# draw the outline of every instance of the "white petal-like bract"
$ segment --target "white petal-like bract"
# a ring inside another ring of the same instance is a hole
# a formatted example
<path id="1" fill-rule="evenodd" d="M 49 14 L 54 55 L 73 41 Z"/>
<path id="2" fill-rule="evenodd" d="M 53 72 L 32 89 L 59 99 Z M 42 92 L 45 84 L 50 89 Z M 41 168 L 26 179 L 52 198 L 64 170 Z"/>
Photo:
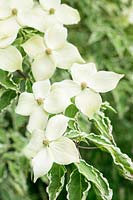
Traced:
<path id="1" fill-rule="evenodd" d="M 67 128 L 69 119 L 68 117 L 64 117 L 66 116 L 59 114 L 61 115 L 57 115 L 51 118 L 50 119 L 48 122 L 45 134 L 46 138 L 51 141 L 54 140 L 58 139 L 58 138 L 64 134 Z"/>
<path id="2" fill-rule="evenodd" d="M 72 97 L 76 96 L 77 95 L 81 92 L 81 88 L 80 85 L 71 80 L 64 80 L 60 82 L 56 82 L 52 85 L 52 89 L 59 88 L 60 88 L 66 93 L 67 97 L 71 98 Z"/>
<path id="3" fill-rule="evenodd" d="M 45 53 L 44 51 L 44 55 L 41 57 L 34 60 L 34 63 L 33 61 L 31 68 L 32 66 L 32 72 L 34 77 L 36 81 L 46 80 L 50 78 L 51 78 L 55 71 L 56 67 L 55 63 L 54 62 L 54 61 L 51 56 L 45 54 Z"/>
<path id="4" fill-rule="evenodd" d="M 0 20 L 6 19 L 7 18 L 11 16 L 11 8 L 10 10 L 9 2 L 6 0 L 1 0 L 0 3 Z"/>
<path id="5" fill-rule="evenodd" d="M 29 116 L 38 105 L 37 106 L 37 102 L 36 102 L 34 97 L 32 93 L 29 93 L 25 92 L 20 94 L 18 104 L 15 111 L 17 112 L 15 113 L 25 116 Z"/>
<path id="6" fill-rule="evenodd" d="M 70 43 L 66 42 L 67 43 L 63 46 L 64 47 L 53 52 L 53 55 L 57 65 L 57 67 L 64 69 L 68 69 L 75 63 L 84 63 L 84 61 L 79 52 L 76 46 L 75 46 Z"/>
<path id="7" fill-rule="evenodd" d="M 0 48 L 6 48 L 7 47 L 14 42 L 17 37 L 18 32 L 13 33 L 12 35 L 10 35 L 3 37 L 0 38 Z"/>
<path id="8" fill-rule="evenodd" d="M 47 30 L 44 37 L 47 47 L 51 49 L 56 49 L 54 50 L 58 49 L 63 48 L 64 45 L 67 39 L 67 29 L 64 27 L 60 25 L 56 25 L 52 27 Z"/>
<path id="9" fill-rule="evenodd" d="M 0 48 L 4 48 L 8 46 L 14 42 L 17 37 L 18 32 L 20 28 L 20 27 L 16 21 L 17 20 L 13 17 L 9 18 L 8 18 L 4 20 L 0 20 Z"/>
<path id="10" fill-rule="evenodd" d="M 44 111 L 42 107 L 38 105 L 32 112 L 30 115 L 29 120 L 27 127 L 27 130 L 31 133 L 36 130 L 38 129 L 40 130 L 44 130 L 47 124 L 48 118 L 48 114 Z"/>
<path id="11" fill-rule="evenodd" d="M 52 90 L 49 95 L 46 99 L 44 103 L 44 108 L 47 112 L 52 114 L 56 114 L 64 112 L 67 107 L 71 104 L 70 99 L 66 94 L 64 90 L 63 92 L 63 89 L 57 88 L 53 90 Z"/>
<path id="12" fill-rule="evenodd" d="M 42 32 L 46 31 L 45 30 L 45 20 L 44 22 L 45 17 L 45 13 L 43 9 L 37 4 L 38 5 L 34 4 L 36 5 L 30 10 L 26 10 L 22 12 L 18 13 L 18 14 L 17 18 L 20 23 L 22 26 L 26 26 L 34 28 Z"/>
<path id="13" fill-rule="evenodd" d="M 117 85 L 120 80 L 121 79 L 122 79 L 124 75 L 122 74 L 120 74 L 108 71 L 100 71 L 96 73 L 95 73 L 88 82 L 89 87 L 96 91 L 97 92 L 103 93 L 106 92 L 110 91 L 116 88 Z"/>
<path id="14" fill-rule="evenodd" d="M 28 9 L 28 10 L 32 8 L 34 4 L 33 0 L 24 0 L 20 1 L 16 0 L 10 0 L 10 8 L 12 9 L 16 9 L 19 11 L 17 12 L 22 11 Z"/>
<path id="15" fill-rule="evenodd" d="M 21 54 L 16 47 L 12 46 L 10 46 L 3 49 L 0 49 L 0 69 L 10 72 L 15 72 L 17 70 L 22 70 L 22 58 Z"/>
<path id="16" fill-rule="evenodd" d="M 62 0 L 39 0 L 40 3 L 44 9 L 45 10 L 49 11 L 51 9 L 55 9 L 60 5 L 61 1 Z"/>
<path id="17" fill-rule="evenodd" d="M 67 165 L 72 163 L 79 162 L 79 153 L 76 147 L 76 146 L 73 141 L 68 138 L 62 136 L 58 139 L 50 143 L 50 147 L 52 154 L 54 162 L 58 163 L 59 164 Z"/>
<path id="18" fill-rule="evenodd" d="M 49 148 L 44 147 L 32 160 L 32 163 L 34 175 L 34 181 L 35 183 L 37 179 L 42 176 L 48 173 L 48 172 L 51 168 L 53 164 L 53 160 L 51 156 Z"/>
<path id="19" fill-rule="evenodd" d="M 45 100 L 45 99 L 48 95 L 50 91 L 50 85 L 51 87 L 50 82 L 49 80 L 44 80 L 46 81 L 39 81 L 34 83 L 32 87 L 33 93 L 36 100 L 40 99 Z"/>
<path id="20" fill-rule="evenodd" d="M 24 43 L 22 46 L 27 54 L 28 54 L 28 56 L 32 58 L 35 58 L 41 55 L 39 54 L 43 54 L 43 51 L 45 54 L 45 50 L 46 48 L 44 44 L 43 37 L 39 36 L 40 35 L 36 35 L 34 36 Z"/>
<path id="21" fill-rule="evenodd" d="M 96 67 L 94 63 L 80 64 L 75 63 L 71 68 L 71 74 L 74 81 L 80 84 L 86 82 L 84 83 L 88 83 L 89 80 L 91 76 L 97 72 L 97 71 Z"/>
<path id="22" fill-rule="evenodd" d="M 30 141 L 27 145 L 23 150 L 22 153 L 28 158 L 32 158 L 42 149 L 44 145 L 43 146 L 44 133 L 43 131 L 37 130 L 32 133 Z"/>
<path id="23" fill-rule="evenodd" d="M 61 23 L 67 25 L 77 24 L 80 20 L 80 16 L 78 11 L 75 9 L 65 4 L 61 4 L 63 5 L 60 5 L 56 12 L 56 16 Z"/>
<path id="24" fill-rule="evenodd" d="M 97 93 L 96 93 L 89 89 L 87 89 L 83 90 L 79 95 L 77 95 L 75 99 L 75 103 L 77 107 L 82 113 L 86 115 L 91 119 L 92 119 L 95 113 L 100 110 L 100 109 L 102 102 L 101 96 Z"/>

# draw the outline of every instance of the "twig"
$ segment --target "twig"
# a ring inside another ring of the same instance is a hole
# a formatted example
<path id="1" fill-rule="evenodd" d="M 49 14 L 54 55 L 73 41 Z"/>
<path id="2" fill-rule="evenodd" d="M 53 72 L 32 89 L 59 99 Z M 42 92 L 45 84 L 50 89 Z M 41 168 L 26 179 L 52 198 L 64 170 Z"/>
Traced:
<path id="1" fill-rule="evenodd" d="M 79 148 L 84 149 L 90 150 L 97 149 L 99 148 L 95 147 L 90 147 L 78 146 Z"/>

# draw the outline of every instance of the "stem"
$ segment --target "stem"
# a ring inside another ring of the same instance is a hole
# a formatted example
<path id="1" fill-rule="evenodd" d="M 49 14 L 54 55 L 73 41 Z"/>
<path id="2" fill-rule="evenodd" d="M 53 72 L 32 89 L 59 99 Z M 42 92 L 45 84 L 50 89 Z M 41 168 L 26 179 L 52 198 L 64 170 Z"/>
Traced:
<path id="1" fill-rule="evenodd" d="M 17 72 L 19 75 L 25 79 L 27 79 L 27 77 L 22 71 L 18 70 L 17 71 Z"/>
<path id="2" fill-rule="evenodd" d="M 90 150 L 97 149 L 99 148 L 95 147 L 90 147 L 78 146 L 79 148 L 84 149 Z"/>

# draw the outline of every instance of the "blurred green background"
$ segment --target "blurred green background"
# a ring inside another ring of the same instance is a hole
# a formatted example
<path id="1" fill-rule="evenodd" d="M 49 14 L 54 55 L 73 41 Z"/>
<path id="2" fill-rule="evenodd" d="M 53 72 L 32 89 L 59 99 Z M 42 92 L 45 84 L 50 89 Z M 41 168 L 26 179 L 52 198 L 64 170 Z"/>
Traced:
<path id="1" fill-rule="evenodd" d="M 114 128 L 113 133 L 117 144 L 123 152 L 127 153 L 133 160 L 133 25 L 129 20 L 129 15 L 131 11 L 131 8 L 133 13 L 133 8 L 132 1 L 124 0 L 63 0 L 63 2 L 68 4 L 79 10 L 81 17 L 81 21 L 78 25 L 69 27 L 69 41 L 76 45 L 85 59 L 90 62 L 96 62 L 98 69 L 111 70 L 116 72 L 125 74 L 124 78 L 113 92 L 103 95 L 103 99 L 109 101 L 110 103 L 118 112 L 117 114 L 112 113 L 108 113 L 112 122 Z M 44 178 L 37 181 L 34 185 L 31 180 L 30 167 L 26 159 L 21 156 L 21 148 L 27 143 L 27 139 L 25 137 L 25 126 L 28 118 L 18 116 L 13 112 L 15 105 L 13 104 L 8 110 L 0 115 L 0 200 L 47 200 L 48 198 L 45 191 L 46 185 L 46 181 Z M 98 150 L 91 150 L 87 152 L 82 150 L 81 153 L 86 160 L 100 170 L 108 180 L 114 192 L 113 200 L 133 200 L 133 183 L 123 179 L 117 172 L 110 156 L 109 155 Z M 92 190 L 88 198 L 88 199 L 95 200 L 96 198 Z M 65 190 L 58 199 L 65 200 Z M 63 76 L 65 77 L 65 72 Z"/>

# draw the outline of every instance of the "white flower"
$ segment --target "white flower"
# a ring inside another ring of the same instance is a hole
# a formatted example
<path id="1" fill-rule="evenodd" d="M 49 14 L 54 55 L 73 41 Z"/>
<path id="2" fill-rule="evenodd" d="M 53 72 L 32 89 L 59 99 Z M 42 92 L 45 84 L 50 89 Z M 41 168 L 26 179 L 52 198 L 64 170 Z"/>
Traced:
<path id="1" fill-rule="evenodd" d="M 84 61 L 80 55 L 78 50 L 75 46 L 71 44 L 66 41 L 67 37 L 67 29 L 59 25 L 56 25 L 51 28 L 47 30 L 45 34 L 44 39 L 40 36 L 34 36 L 22 45 L 25 51 L 30 57 L 34 59 L 33 63 L 32 64 L 32 72 L 36 81 L 43 80 L 45 80 L 51 78 L 55 71 L 56 67 L 62 68 L 65 69 L 69 69 L 72 65 L 74 63 L 83 63 Z"/>
<path id="2" fill-rule="evenodd" d="M 33 8 L 29 10 L 25 10 L 19 14 L 19 20 L 22 26 L 25 26 L 34 28 L 42 32 L 45 32 L 45 18 L 46 16 L 44 11 L 40 5 L 38 4 L 40 3 L 35 2 L 33 7 L 31 7 Z"/>
<path id="3" fill-rule="evenodd" d="M 0 50 L 0 69 L 10 72 L 15 72 L 17 70 L 22 70 L 22 60 L 23 60 L 21 55 L 19 51 L 18 51 L 16 47 L 12 46 L 8 46 L 8 47 L 1 49 Z"/>
<path id="4" fill-rule="evenodd" d="M 16 108 L 16 113 L 26 116 L 30 116 L 29 121 L 27 128 L 30 132 L 32 132 L 37 129 L 41 129 L 42 131 L 45 127 L 47 122 L 48 117 L 48 113 L 56 114 L 64 111 L 69 104 L 70 106 L 70 101 L 69 99 L 66 95 L 61 88 L 52 89 L 52 87 L 49 80 L 44 80 L 46 81 L 39 81 L 34 83 L 32 89 L 33 89 L 33 93 L 29 93 L 25 92 L 20 95 L 17 107 Z"/>
<path id="5" fill-rule="evenodd" d="M 68 122 L 70 120 L 66 117 L 62 115 L 57 115 L 49 119 L 45 132 L 37 130 L 33 134 L 30 142 L 26 147 L 24 150 L 24 154 L 29 158 L 33 158 L 31 163 L 33 168 L 34 176 L 34 183 L 40 177 L 48 173 L 48 172 L 51 168 L 54 162 L 58 164 L 65 165 L 76 162 L 79 162 L 79 154 L 73 141 L 64 136 L 63 136 L 67 128 Z"/>
<path id="6" fill-rule="evenodd" d="M 21 25 L 19 22 L 19 13 L 20 15 L 23 11 L 31 9 L 33 6 L 33 0 L 22 0 L 24 1 L 13 0 L 7 1 L 9 0 L 1 0 L 0 3 L 0 48 L 3 48 L 7 46 L 13 42 L 16 39 L 17 35 L 18 32 L 21 26 Z"/>
<path id="7" fill-rule="evenodd" d="M 104 71 L 99 71 L 98 73 L 94 63 L 90 63 L 86 64 L 81 64 L 83 65 L 78 64 L 74 64 L 71 69 L 71 73 L 73 80 L 65 80 L 59 83 L 56 83 L 52 86 L 55 88 L 60 86 L 67 94 L 70 98 L 76 96 L 75 99 L 75 103 L 79 110 L 86 115 L 91 119 L 92 119 L 94 114 L 99 110 L 102 103 L 102 101 L 101 97 L 99 93 L 104 93 L 113 90 L 117 85 L 119 81 L 123 76 L 123 75 L 112 72 Z"/>
<path id="8" fill-rule="evenodd" d="M 45 23 L 45 27 L 46 31 L 49 27 L 51 27 L 55 24 L 69 25 L 73 24 L 77 24 L 80 20 L 80 16 L 77 10 L 65 4 L 61 4 L 61 0 L 39 0 L 41 5 L 45 12 L 46 17 L 45 17 L 44 21 Z"/>

